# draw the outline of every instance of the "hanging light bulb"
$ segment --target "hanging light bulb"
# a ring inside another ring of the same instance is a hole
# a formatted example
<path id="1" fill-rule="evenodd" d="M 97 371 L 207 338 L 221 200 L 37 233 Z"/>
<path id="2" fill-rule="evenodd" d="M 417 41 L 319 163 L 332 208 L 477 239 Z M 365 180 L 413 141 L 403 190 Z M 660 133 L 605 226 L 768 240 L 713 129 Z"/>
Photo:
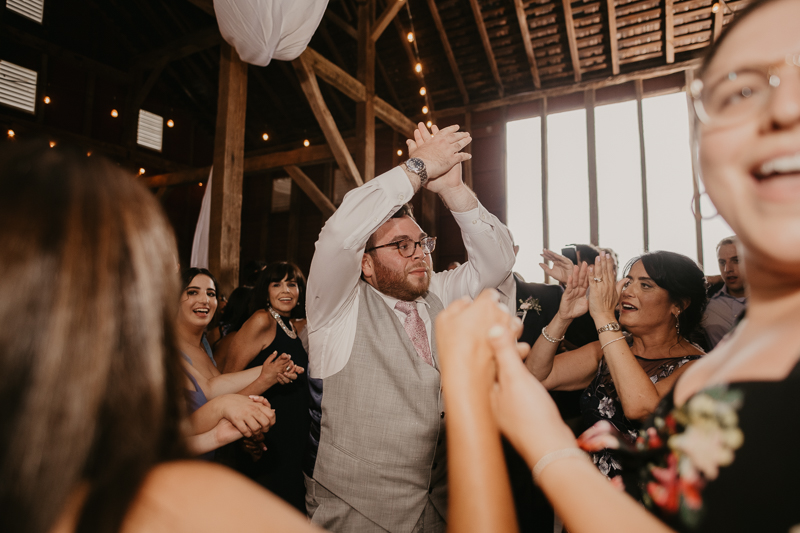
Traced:
<path id="1" fill-rule="evenodd" d="M 432 121 L 428 120 L 426 124 L 429 129 L 432 125 Z"/>
<path id="2" fill-rule="evenodd" d="M 91 151 L 88 151 L 86 155 L 88 156 L 86 157 L 91 157 L 92 153 Z"/>
<path id="3" fill-rule="evenodd" d="M 410 43 L 414 41 L 414 36 L 413 32 L 409 32 L 407 35 L 407 39 Z"/>
<path id="4" fill-rule="evenodd" d="M 118 116 L 119 115 L 117 110 L 116 109 L 112 109 L 110 114 L 111 114 L 112 117 L 117 118 Z"/>
<path id="5" fill-rule="evenodd" d="M 420 62 L 417 62 L 415 65 L 414 69 L 417 73 L 421 73 L 422 71 L 422 66 Z"/>
<path id="6" fill-rule="evenodd" d="M 400 149 L 397 150 L 397 155 L 400 156 L 402 156 L 403 155 L 403 151 Z"/>
<path id="7" fill-rule="evenodd" d="M 719 7 L 720 7 L 719 3 L 714 3 L 712 7 L 712 11 L 713 13 L 717 13 L 719 11 Z"/>
<path id="8" fill-rule="evenodd" d="M 262 138 L 265 141 L 269 140 L 269 135 L 267 133 L 263 133 Z"/>
<path id="9" fill-rule="evenodd" d="M 15 133 L 13 129 L 9 129 L 7 132 L 8 137 L 10 138 L 14 138 L 16 134 Z"/>
<path id="10" fill-rule="evenodd" d="M 139 175 L 143 175 L 145 173 L 145 169 L 144 168 L 140 168 L 139 171 Z"/>
<path id="11" fill-rule="evenodd" d="M 56 146 L 56 142 L 54 141 L 50 141 L 49 144 L 50 147 L 52 148 Z"/>
<path id="12" fill-rule="evenodd" d="M 310 141 L 307 139 L 305 139 L 303 143 L 305 147 L 309 147 L 310 145 Z"/>
<path id="13" fill-rule="evenodd" d="M 169 119 L 166 124 L 170 128 L 174 127 L 175 124 L 173 120 L 171 119 Z"/>
<path id="14" fill-rule="evenodd" d="M 427 91 L 425 87 L 421 87 L 419 91 L 419 94 L 423 96 L 425 96 Z"/>
<path id="15" fill-rule="evenodd" d="M 429 109 L 428 106 L 423 106 L 422 109 L 422 113 L 424 114 L 428 114 Z"/>
<path id="16" fill-rule="evenodd" d="M 204 185 L 202 184 L 204 183 L 200 182 L 197 184 L 201 187 Z"/>
<path id="17" fill-rule="evenodd" d="M 49 104 L 51 101 L 50 97 L 49 96 L 45 96 L 44 98 L 44 102 L 45 104 Z"/>

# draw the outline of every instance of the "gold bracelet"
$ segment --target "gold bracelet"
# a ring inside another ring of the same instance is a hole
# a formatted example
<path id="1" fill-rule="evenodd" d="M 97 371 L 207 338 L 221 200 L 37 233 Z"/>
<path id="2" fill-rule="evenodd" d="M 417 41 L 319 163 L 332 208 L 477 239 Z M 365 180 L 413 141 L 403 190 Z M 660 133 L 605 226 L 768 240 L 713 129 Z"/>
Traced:
<path id="1" fill-rule="evenodd" d="M 565 335 L 560 338 L 553 338 L 549 336 L 546 330 L 546 326 L 545 325 L 542 329 L 542 335 L 548 342 L 553 343 L 558 343 L 564 340 L 565 339 Z"/>
<path id="2" fill-rule="evenodd" d="M 620 340 L 624 340 L 626 338 L 623 336 L 621 336 L 619 337 L 607 342 L 601 346 L 601 351 L 607 346 L 610 344 Z"/>
<path id="3" fill-rule="evenodd" d="M 582 450 L 576 447 L 575 447 L 556 450 L 547 454 L 540 459 L 533 468 L 532 471 L 534 481 L 536 482 L 545 468 L 554 462 L 567 457 L 581 457 L 588 458 L 588 455 Z"/>

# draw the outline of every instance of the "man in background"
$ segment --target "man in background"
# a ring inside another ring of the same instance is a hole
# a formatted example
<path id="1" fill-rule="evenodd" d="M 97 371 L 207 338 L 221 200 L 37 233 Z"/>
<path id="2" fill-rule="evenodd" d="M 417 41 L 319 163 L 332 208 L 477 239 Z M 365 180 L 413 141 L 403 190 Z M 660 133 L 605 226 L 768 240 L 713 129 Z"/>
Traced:
<path id="1" fill-rule="evenodd" d="M 735 235 L 721 240 L 716 247 L 718 263 L 723 282 L 721 289 L 710 295 L 709 301 L 703 321 L 708 347 L 712 350 L 726 334 L 730 331 L 740 318 L 746 306 L 747 301 L 746 292 L 746 280 L 744 272 L 739 268 L 739 257 L 737 249 L 738 240 Z"/>

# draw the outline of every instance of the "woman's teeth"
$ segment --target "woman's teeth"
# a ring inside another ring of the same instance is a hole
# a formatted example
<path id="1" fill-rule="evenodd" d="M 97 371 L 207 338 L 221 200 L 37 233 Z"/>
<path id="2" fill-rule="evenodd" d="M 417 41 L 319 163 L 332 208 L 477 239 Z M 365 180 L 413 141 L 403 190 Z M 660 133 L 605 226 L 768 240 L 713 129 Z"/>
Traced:
<path id="1" fill-rule="evenodd" d="M 624 309 L 631 310 L 636 310 L 636 307 L 633 306 L 629 304 L 622 304 L 622 308 Z"/>
<path id="2" fill-rule="evenodd" d="M 768 177 L 774 174 L 800 172 L 800 153 L 798 153 L 793 155 L 775 158 L 762 164 L 758 171 L 759 177 L 763 178 Z"/>

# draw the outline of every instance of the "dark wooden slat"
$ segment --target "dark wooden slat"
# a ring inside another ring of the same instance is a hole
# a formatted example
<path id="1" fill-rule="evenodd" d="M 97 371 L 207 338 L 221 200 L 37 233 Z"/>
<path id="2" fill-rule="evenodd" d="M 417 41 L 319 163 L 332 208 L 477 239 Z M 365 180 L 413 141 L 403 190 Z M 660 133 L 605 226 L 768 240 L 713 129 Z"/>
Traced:
<path id="1" fill-rule="evenodd" d="M 478 0 L 470 0 L 470 3 L 481 40 L 495 83 L 498 92 L 501 98 L 504 96 L 504 88 L 499 73 L 495 56 L 491 44 L 486 28 Z"/>
<path id="2" fill-rule="evenodd" d="M 293 180 L 303 191 L 319 209 L 326 220 L 329 217 L 335 212 L 336 208 L 330 200 L 316 185 L 298 166 L 288 165 L 283 167 Z"/>
<path id="3" fill-rule="evenodd" d="M 373 42 L 377 40 L 395 17 L 399 11 L 405 4 L 407 0 L 396 0 L 392 1 L 390 0 L 391 3 L 385 9 L 372 26 L 370 35 Z"/>
<path id="4" fill-rule="evenodd" d="M 564 20 L 574 75 L 574 81 L 577 83 L 581 81 L 581 71 L 574 22 L 572 14 L 571 0 L 562 0 L 562 4 L 564 13 Z"/>
<path id="5" fill-rule="evenodd" d="M 452 72 L 463 101 L 465 105 L 469 103 L 469 96 L 462 77 L 451 46 L 441 19 L 435 0 L 426 0 L 436 27 Z"/>
<path id="6" fill-rule="evenodd" d="M 243 172 L 244 166 L 244 143 L 247 94 L 247 64 L 242 61 L 235 50 L 226 43 L 222 46 L 220 57 L 219 90 L 214 152 L 214 172 L 211 199 L 209 234 L 209 269 L 215 273 L 223 293 L 230 294 L 238 284 Z"/>
<path id="7" fill-rule="evenodd" d="M 541 87 L 541 83 L 528 25 L 527 17 L 522 0 L 514 0 L 517 17 L 527 57 L 530 70 L 534 85 L 537 89 Z M 431 3 L 433 0 L 429 0 Z"/>

